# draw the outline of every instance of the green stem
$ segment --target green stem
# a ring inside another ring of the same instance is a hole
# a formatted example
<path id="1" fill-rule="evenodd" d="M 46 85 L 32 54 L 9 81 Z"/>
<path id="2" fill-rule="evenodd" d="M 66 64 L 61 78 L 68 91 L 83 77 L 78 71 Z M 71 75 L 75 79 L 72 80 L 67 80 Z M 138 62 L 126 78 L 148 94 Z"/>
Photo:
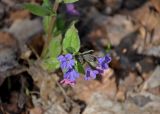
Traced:
<path id="1" fill-rule="evenodd" d="M 51 19 L 49 23 L 48 32 L 47 38 L 44 45 L 41 56 L 42 59 L 44 57 L 47 51 L 47 49 L 52 38 L 52 31 L 55 24 L 56 18 L 56 16 L 51 16 Z M 57 11 L 59 4 L 59 3 L 55 1 L 54 5 L 53 6 L 53 11 L 57 12 Z"/>

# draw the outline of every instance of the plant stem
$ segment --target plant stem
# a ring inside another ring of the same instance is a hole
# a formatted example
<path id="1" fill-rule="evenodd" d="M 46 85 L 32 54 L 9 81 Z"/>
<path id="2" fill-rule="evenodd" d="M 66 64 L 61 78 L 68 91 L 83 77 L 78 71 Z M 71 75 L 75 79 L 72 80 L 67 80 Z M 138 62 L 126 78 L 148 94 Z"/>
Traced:
<path id="1" fill-rule="evenodd" d="M 45 55 L 50 42 L 52 38 L 52 31 L 55 24 L 56 18 L 56 16 L 51 16 L 51 19 L 49 23 L 48 31 L 47 40 L 46 38 L 45 42 L 42 52 L 41 57 L 43 58 Z M 53 11 L 57 12 L 57 11 L 59 4 L 59 3 L 55 1 L 54 5 L 53 6 Z"/>

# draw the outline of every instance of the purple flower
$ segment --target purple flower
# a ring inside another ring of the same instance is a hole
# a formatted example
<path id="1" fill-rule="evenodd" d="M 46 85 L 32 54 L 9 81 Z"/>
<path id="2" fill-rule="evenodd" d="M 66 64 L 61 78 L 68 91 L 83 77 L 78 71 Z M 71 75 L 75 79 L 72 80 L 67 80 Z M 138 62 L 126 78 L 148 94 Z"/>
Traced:
<path id="1" fill-rule="evenodd" d="M 74 81 L 79 77 L 79 73 L 74 69 L 69 69 L 64 75 L 64 79 L 68 79 L 72 81 Z"/>
<path id="2" fill-rule="evenodd" d="M 67 55 L 62 56 L 64 55 L 60 55 L 58 58 L 59 62 L 60 60 L 60 65 L 63 70 L 68 70 L 72 68 L 74 66 L 75 62 L 72 55 L 70 54 L 65 54 Z"/>
<path id="3" fill-rule="evenodd" d="M 109 66 L 107 65 L 111 62 L 111 58 L 108 54 L 104 57 L 99 57 L 98 60 L 98 68 L 102 69 L 103 70 L 108 69 Z"/>
<path id="4" fill-rule="evenodd" d="M 75 8 L 74 4 L 70 3 L 68 4 L 66 4 L 67 12 L 68 14 L 75 15 L 79 15 L 79 13 Z"/>
<path id="5" fill-rule="evenodd" d="M 86 75 L 85 73 L 85 80 L 95 79 L 97 74 L 99 74 L 99 71 L 98 70 L 94 70 L 89 67 L 85 70 Z"/>
<path id="6" fill-rule="evenodd" d="M 75 80 L 79 77 L 79 73 L 74 69 L 69 69 L 64 75 L 64 79 L 60 82 L 66 85 L 72 85 L 77 81 Z"/>
<path id="7" fill-rule="evenodd" d="M 101 74 L 105 71 L 103 69 L 96 67 L 96 69 L 98 72 L 98 74 Z"/>

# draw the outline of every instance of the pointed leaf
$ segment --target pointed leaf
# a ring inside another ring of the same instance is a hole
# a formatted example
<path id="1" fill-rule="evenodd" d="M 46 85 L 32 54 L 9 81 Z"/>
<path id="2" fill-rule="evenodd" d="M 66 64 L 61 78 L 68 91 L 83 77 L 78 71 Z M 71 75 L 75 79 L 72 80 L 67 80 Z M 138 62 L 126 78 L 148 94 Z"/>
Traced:
<path id="1" fill-rule="evenodd" d="M 79 1 L 77 0 L 64 0 L 64 3 L 73 3 Z"/>
<path id="2" fill-rule="evenodd" d="M 78 32 L 73 23 L 72 25 L 67 31 L 65 35 L 65 37 L 63 41 L 63 50 L 66 54 L 66 52 L 72 53 L 75 53 L 79 51 L 80 47 L 80 40 L 78 34 Z"/>
<path id="3" fill-rule="evenodd" d="M 52 14 L 52 10 L 49 10 L 48 8 L 40 6 L 40 5 L 33 4 L 27 3 L 25 3 L 24 6 L 24 8 L 28 10 L 32 13 L 38 16 L 48 16 Z"/>
<path id="4" fill-rule="evenodd" d="M 50 58 L 55 57 L 56 58 L 61 52 L 61 37 L 63 36 L 60 35 L 55 38 L 52 38 L 52 39 L 49 45 L 47 55 L 46 56 Z"/>
<path id="5" fill-rule="evenodd" d="M 50 1 L 51 0 L 43 0 L 42 8 L 43 7 L 45 7 L 51 10 L 52 9 L 52 5 Z"/>
<path id="6" fill-rule="evenodd" d="M 82 64 L 80 62 L 76 62 L 75 67 L 76 70 L 80 73 L 84 74 L 85 72 L 85 71 Z"/>
<path id="7" fill-rule="evenodd" d="M 60 66 L 60 64 L 58 60 L 56 59 L 58 58 L 53 58 L 55 57 L 43 60 L 42 64 L 41 64 L 43 69 L 50 71 L 52 71 L 58 69 Z"/>
<path id="8" fill-rule="evenodd" d="M 56 2 L 60 3 L 64 0 L 56 0 Z"/>

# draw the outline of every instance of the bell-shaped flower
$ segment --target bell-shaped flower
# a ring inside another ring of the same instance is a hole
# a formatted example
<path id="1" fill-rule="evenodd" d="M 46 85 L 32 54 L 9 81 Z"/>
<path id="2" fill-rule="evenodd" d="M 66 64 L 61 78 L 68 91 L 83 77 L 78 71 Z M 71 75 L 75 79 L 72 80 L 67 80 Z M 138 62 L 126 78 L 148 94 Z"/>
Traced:
<path id="1" fill-rule="evenodd" d="M 104 57 L 99 57 L 98 60 L 98 66 L 97 67 L 103 70 L 105 70 L 109 68 L 108 64 L 111 62 L 111 58 L 108 54 Z"/>
<path id="2" fill-rule="evenodd" d="M 74 69 L 69 69 L 64 75 L 64 79 L 59 83 L 61 83 L 65 85 L 74 85 L 76 83 L 76 79 L 79 77 L 79 73 Z"/>
<path id="3" fill-rule="evenodd" d="M 85 74 L 85 78 L 84 76 L 85 80 L 95 79 L 97 74 L 99 74 L 99 71 L 91 69 L 89 66 L 87 69 L 86 67 Z"/>
<path id="4" fill-rule="evenodd" d="M 58 58 L 58 59 L 60 63 L 61 69 L 67 71 L 70 69 L 72 69 L 72 68 L 75 64 L 75 62 L 73 58 L 72 54 L 68 54 L 64 55 L 60 55 Z"/>

